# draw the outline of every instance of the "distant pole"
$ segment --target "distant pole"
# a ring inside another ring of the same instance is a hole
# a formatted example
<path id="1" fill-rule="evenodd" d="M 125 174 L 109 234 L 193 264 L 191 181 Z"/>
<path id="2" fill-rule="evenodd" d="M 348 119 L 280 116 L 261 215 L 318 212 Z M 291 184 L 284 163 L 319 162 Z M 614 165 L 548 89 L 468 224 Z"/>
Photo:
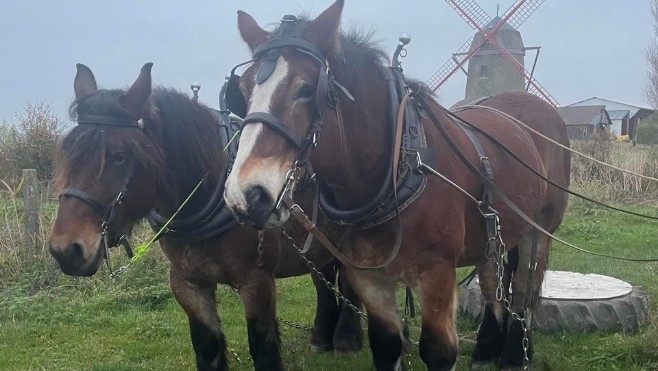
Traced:
<path id="1" fill-rule="evenodd" d="M 23 189 L 24 207 L 24 215 L 23 219 L 24 227 L 25 254 L 28 257 L 39 252 L 41 246 L 39 241 L 40 231 L 39 210 L 40 212 L 40 199 L 38 186 L 37 173 L 35 169 L 23 169 L 22 173 L 24 181 Z"/>
<path id="2" fill-rule="evenodd" d="M 190 85 L 191 91 L 192 89 L 193 95 L 192 100 L 196 102 L 198 101 L 198 93 L 201 87 L 199 83 L 198 82 L 194 82 Z"/>

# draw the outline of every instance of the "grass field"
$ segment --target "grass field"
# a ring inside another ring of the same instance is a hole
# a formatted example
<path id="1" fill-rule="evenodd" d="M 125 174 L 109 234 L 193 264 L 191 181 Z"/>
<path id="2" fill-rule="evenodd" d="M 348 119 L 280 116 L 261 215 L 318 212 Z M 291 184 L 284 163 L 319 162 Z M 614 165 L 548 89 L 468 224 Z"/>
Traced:
<path id="1" fill-rule="evenodd" d="M 0 283 L 0 370 L 194 370 L 194 357 L 189 339 L 186 317 L 171 295 L 167 285 L 167 263 L 155 248 L 145 259 L 135 264 L 118 279 L 109 279 L 103 270 L 97 278 L 79 279 L 62 276 L 47 255 L 35 257 L 33 263 L 13 267 L 11 255 L 0 253 L 0 276 L 6 279 Z M 581 254 L 558 244 L 554 247 L 550 269 L 610 275 L 643 287 L 650 299 L 651 317 L 639 332 L 622 334 L 535 333 L 535 370 L 658 370 L 658 278 L 658 264 L 622 262 Z M 658 223 L 645 221 L 577 203 L 573 203 L 559 233 L 563 238 L 596 251 L 643 258 L 658 257 Z M 310 332 L 281 325 L 284 361 L 288 370 L 372 370 L 369 350 L 347 355 L 313 354 L 309 350 Z M 252 366 L 247 347 L 245 322 L 239 298 L 229 288 L 221 287 L 219 293 L 220 311 L 230 348 L 230 362 L 233 370 L 251 370 Z M 304 324 L 312 323 L 314 293 L 309 276 L 278 281 L 278 311 L 282 318 Z M 464 339 L 473 339 L 477 323 L 459 316 L 459 332 Z M 463 342 L 457 369 L 467 370 L 472 343 Z M 415 347 L 409 357 L 412 370 L 425 370 Z M 5 216 L 12 205 L 6 206 L 0 230 L 7 234 L 9 219 Z M 417 320 L 411 320 L 412 333 L 417 340 L 419 325 Z M 642 211 L 656 214 L 655 205 Z"/>

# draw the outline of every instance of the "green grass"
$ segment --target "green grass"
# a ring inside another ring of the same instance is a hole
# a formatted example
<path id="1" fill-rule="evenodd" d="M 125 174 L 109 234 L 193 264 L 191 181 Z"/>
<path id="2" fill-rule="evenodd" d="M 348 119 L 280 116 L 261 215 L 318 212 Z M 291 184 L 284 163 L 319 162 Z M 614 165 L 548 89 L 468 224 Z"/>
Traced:
<path id="1" fill-rule="evenodd" d="M 143 260 L 133 265 L 126 274 L 115 280 L 105 277 L 106 271 L 94 278 L 78 279 L 62 276 L 51 261 L 25 265 L 11 282 L 0 283 L 0 370 L 93 370 L 97 371 L 152 370 L 194 370 L 194 359 L 185 314 L 172 297 L 167 286 L 167 264 L 157 248 Z M 583 254 L 555 243 L 550 269 L 610 275 L 643 287 L 650 299 L 651 318 L 638 333 L 613 334 L 535 333 L 535 370 L 658 370 L 658 320 L 656 316 L 658 292 L 658 264 L 622 262 Z M 586 206 L 576 202 L 571 207 L 559 234 L 566 239 L 595 251 L 642 258 L 658 256 L 658 223 L 639 221 L 635 218 Z M 281 333 L 284 362 L 288 370 L 373 370 L 369 349 L 356 354 L 339 355 L 310 353 L 310 332 L 281 325 Z M 230 362 L 233 370 L 253 370 L 247 347 L 246 328 L 242 307 L 238 297 L 232 290 L 221 286 L 218 293 L 220 312 L 228 341 Z M 277 281 L 279 315 L 283 318 L 307 325 L 313 322 L 315 296 L 309 276 Z M 458 324 L 461 337 L 473 339 L 477 323 L 460 315 Z M 458 370 L 466 370 L 473 345 L 467 342 L 461 346 Z M 410 359 L 413 371 L 425 369 L 414 346 Z M 417 319 L 411 322 L 412 334 L 417 338 L 420 324 Z"/>

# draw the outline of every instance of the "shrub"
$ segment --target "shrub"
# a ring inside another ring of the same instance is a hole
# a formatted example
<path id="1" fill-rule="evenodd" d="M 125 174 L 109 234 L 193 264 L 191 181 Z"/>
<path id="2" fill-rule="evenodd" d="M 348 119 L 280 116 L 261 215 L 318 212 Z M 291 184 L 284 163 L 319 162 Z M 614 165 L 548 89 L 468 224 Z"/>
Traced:
<path id="1" fill-rule="evenodd" d="M 55 150 L 64 128 L 63 122 L 56 117 L 49 105 L 27 103 L 24 112 L 16 115 L 17 122 L 12 124 L 7 122 L 0 124 L 0 178 L 15 186 L 19 183 L 22 169 L 31 168 L 36 169 L 40 179 L 51 179 L 53 172 L 53 159 Z"/>
<path id="2" fill-rule="evenodd" d="M 658 196 L 658 186 L 654 182 L 604 166 L 574 155 L 572 159 L 572 175 L 571 188 L 578 192 L 582 192 L 602 201 L 611 201 L 626 202 L 634 204 L 646 202 L 650 200 L 655 201 Z M 572 141 L 572 148 L 606 163 L 621 168 L 640 174 L 654 178 L 658 177 L 658 146 L 638 145 L 634 147 L 624 143 L 618 143 L 607 141 Z"/>

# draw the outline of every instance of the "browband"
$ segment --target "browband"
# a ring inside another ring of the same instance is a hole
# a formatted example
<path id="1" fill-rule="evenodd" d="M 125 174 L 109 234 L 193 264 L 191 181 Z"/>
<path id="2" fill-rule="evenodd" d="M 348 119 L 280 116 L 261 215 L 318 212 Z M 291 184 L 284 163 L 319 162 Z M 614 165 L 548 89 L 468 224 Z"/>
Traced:
<path id="1" fill-rule="evenodd" d="M 77 119 L 78 124 L 100 125 L 115 126 L 137 128 L 139 128 L 139 124 L 137 120 L 126 118 L 118 118 L 110 116 L 95 115 L 87 114 L 80 114 Z"/>

